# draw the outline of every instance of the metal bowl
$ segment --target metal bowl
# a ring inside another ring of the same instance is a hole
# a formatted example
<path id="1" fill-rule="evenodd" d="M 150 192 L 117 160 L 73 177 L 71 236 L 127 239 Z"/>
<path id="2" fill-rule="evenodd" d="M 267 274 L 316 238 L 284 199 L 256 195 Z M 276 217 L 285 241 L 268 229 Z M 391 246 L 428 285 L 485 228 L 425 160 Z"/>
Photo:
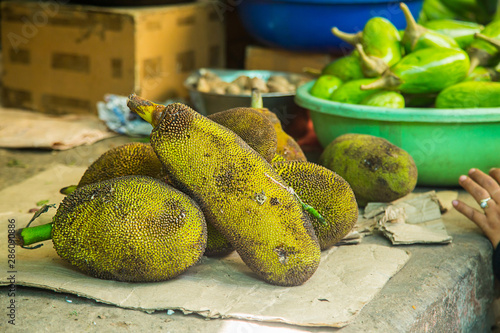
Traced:
<path id="1" fill-rule="evenodd" d="M 208 115 L 236 107 L 250 107 L 251 103 L 251 95 L 247 94 L 241 94 L 235 95 L 201 92 L 196 89 L 196 83 L 204 71 L 211 71 L 224 81 L 231 82 L 240 76 L 244 75 L 252 78 L 257 77 L 267 82 L 270 76 L 277 75 L 287 77 L 306 77 L 296 73 L 262 70 L 242 70 L 220 69 L 203 68 L 194 72 L 185 80 L 184 85 L 189 91 L 191 101 L 195 110 L 204 115 Z M 275 92 L 271 93 L 262 93 L 264 107 L 267 108 L 276 114 L 280 120 L 285 131 L 295 137 L 299 137 L 305 133 L 306 129 L 306 124 L 308 119 L 307 110 L 296 104 L 294 100 L 295 92 L 284 93 Z"/>

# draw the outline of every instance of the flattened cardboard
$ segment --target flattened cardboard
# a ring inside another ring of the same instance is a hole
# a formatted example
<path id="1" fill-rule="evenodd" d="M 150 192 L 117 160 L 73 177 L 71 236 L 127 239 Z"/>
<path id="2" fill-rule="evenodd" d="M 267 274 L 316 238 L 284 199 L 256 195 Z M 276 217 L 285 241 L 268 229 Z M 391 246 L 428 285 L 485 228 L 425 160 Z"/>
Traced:
<path id="1" fill-rule="evenodd" d="M 134 92 L 149 100 L 162 101 L 174 97 L 188 97 L 188 91 L 182 84 L 190 73 L 198 67 L 225 67 L 225 41 L 224 24 L 212 4 L 200 2 L 185 4 L 146 7 L 100 7 L 58 4 L 55 0 L 45 3 L 40 1 L 26 2 L 8 1 L 2 3 L 2 23 L 3 101 L 5 107 L 26 108 L 48 113 L 97 113 L 96 104 L 108 93 L 127 96 Z"/>
<path id="2" fill-rule="evenodd" d="M 358 245 L 335 247 L 323 252 L 319 268 L 308 282 L 296 287 L 281 287 L 268 284 L 260 280 L 249 270 L 236 253 L 221 259 L 204 257 L 201 262 L 176 278 L 168 281 L 155 283 L 128 283 L 97 279 L 82 274 L 57 256 L 49 240 L 41 248 L 34 250 L 16 248 L 16 261 L 14 267 L 9 268 L 5 260 L 0 262 L 0 285 L 10 285 L 7 272 L 14 270 L 17 285 L 35 287 L 74 294 L 121 307 L 149 311 L 172 309 L 190 313 L 196 313 L 208 318 L 230 318 L 269 322 L 278 322 L 301 326 L 343 327 L 353 320 L 362 309 L 383 287 L 388 280 L 402 268 L 409 258 L 407 251 L 379 245 Z M 85 168 L 72 168 L 64 166 L 58 166 L 0 192 L 0 237 L 7 240 L 8 222 L 14 220 L 17 228 L 24 227 L 31 217 L 27 212 L 38 200 L 47 199 L 52 203 L 58 203 L 63 197 L 57 192 L 61 186 L 77 183 Z M 40 217 L 34 225 L 48 222 L 56 211 L 53 209 Z M 1 242 L 0 253 L 7 253 L 7 242 Z"/>

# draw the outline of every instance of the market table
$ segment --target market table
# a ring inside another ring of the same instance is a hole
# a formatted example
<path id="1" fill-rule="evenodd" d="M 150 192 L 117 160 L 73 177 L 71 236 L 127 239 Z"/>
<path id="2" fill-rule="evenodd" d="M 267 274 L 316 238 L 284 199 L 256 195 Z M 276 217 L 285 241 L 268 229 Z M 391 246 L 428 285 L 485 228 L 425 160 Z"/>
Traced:
<path id="1" fill-rule="evenodd" d="M 392 277 L 371 301 L 367 303 L 351 323 L 341 329 L 329 328 L 307 328 L 290 325 L 229 319 L 218 319 L 208 320 L 198 315 L 184 315 L 177 311 L 159 311 L 151 314 L 100 303 L 68 293 L 58 293 L 41 289 L 16 286 L 16 329 L 45 329 L 49 331 L 85 330 L 96 331 L 122 331 L 125 327 L 132 331 L 146 330 L 151 331 L 162 328 L 168 331 L 204 332 L 323 331 L 359 332 L 464 331 L 476 332 L 489 331 L 493 320 L 490 306 L 494 298 L 494 285 L 491 261 L 492 246 L 476 226 L 453 209 L 442 216 L 446 229 L 453 238 L 451 245 L 418 245 L 396 246 L 410 253 L 410 257 L 402 269 Z M 362 244 L 393 247 L 388 240 L 379 234 L 364 237 Z M 102 142 L 86 150 L 87 155 L 99 155 L 109 143 L 122 138 Z M 0 304 L 9 304 L 8 287 L 1 287 Z M 16 152 L 21 162 L 34 159 L 33 152 Z M 0 323 L 0 331 L 12 330 L 5 316 Z M 465 191 L 460 191 L 460 198 L 472 204 L 473 200 Z M 3 151 L 0 156 L 10 158 L 10 152 Z M 13 185 L 16 181 L 8 180 L 6 184 Z M 89 163 L 93 158 L 88 158 L 82 164 Z M 428 191 L 418 187 L 417 191 Z M 66 155 L 62 160 L 68 160 Z M 27 169 L 19 172 L 26 173 Z"/>

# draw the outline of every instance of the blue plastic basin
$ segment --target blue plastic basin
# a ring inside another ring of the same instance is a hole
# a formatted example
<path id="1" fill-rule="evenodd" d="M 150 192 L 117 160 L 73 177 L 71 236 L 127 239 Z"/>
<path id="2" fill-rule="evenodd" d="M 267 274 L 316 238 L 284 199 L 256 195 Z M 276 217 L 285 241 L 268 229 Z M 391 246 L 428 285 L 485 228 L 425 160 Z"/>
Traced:
<path id="1" fill-rule="evenodd" d="M 337 0 L 333 1 L 329 0 L 242 0 L 238 7 L 239 12 L 242 22 L 246 29 L 254 38 L 267 45 L 297 51 L 325 52 L 338 54 L 347 53 L 352 47 L 336 37 L 331 32 L 331 28 L 335 26 L 345 32 L 356 32 L 362 30 L 365 24 L 370 18 L 377 16 L 388 18 L 398 29 L 405 29 L 406 23 L 398 1 L 363 0 L 359 1 Z M 416 19 L 422 8 L 423 0 L 405 2 Z"/>

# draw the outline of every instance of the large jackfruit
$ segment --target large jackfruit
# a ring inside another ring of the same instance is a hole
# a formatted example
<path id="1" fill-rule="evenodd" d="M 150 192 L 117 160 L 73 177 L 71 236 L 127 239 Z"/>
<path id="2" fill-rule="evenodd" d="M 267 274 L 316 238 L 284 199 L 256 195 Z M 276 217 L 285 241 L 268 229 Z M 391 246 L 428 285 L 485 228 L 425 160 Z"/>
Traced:
<path id="1" fill-rule="evenodd" d="M 53 219 L 52 238 L 55 249 L 60 256 L 87 274 L 98 278 L 134 282 L 143 282 L 167 280 L 177 276 L 199 260 L 203 253 L 206 243 L 206 227 L 204 215 L 194 201 L 186 195 L 157 179 L 145 176 L 125 176 L 83 186 L 77 189 L 63 200 Z"/>
<path id="2" fill-rule="evenodd" d="M 350 185 L 360 206 L 365 206 L 369 202 L 390 202 L 406 195 L 415 188 L 418 176 L 418 171 L 412 156 L 404 150 L 385 139 L 370 135 L 349 133 L 338 137 L 325 148 L 319 159 L 319 163 L 343 177 Z"/>
<path id="3" fill-rule="evenodd" d="M 176 186 L 196 200 L 205 214 L 206 219 L 216 227 L 234 247 L 244 262 L 260 277 L 271 284 L 287 286 L 301 285 L 317 270 L 320 258 L 320 248 L 309 218 L 303 211 L 301 205 L 296 198 L 287 188 L 283 180 L 266 160 L 253 150 L 235 133 L 203 116 L 185 105 L 177 103 L 162 107 L 132 94 L 127 102 L 130 108 L 152 124 L 154 128 L 151 134 L 151 145 L 169 173 Z"/>
<path id="4" fill-rule="evenodd" d="M 337 243 L 350 232 L 357 221 L 358 217 L 358 208 L 354 194 L 350 186 L 342 177 L 330 170 L 319 165 L 310 162 L 296 161 L 275 162 L 273 166 L 278 173 L 291 188 L 293 188 L 302 201 L 311 206 L 320 214 L 324 221 L 312 216 L 313 226 L 316 234 L 318 238 L 321 250 L 326 250 Z"/>
<path id="5" fill-rule="evenodd" d="M 169 183 L 167 174 L 161 163 L 158 159 L 150 144 L 137 142 L 133 142 L 116 147 L 109 150 L 104 153 L 88 167 L 76 186 L 72 185 L 61 189 L 61 193 L 65 194 L 69 194 L 77 188 L 85 185 L 126 175 L 144 175 L 159 179 Z"/>
<path id="6" fill-rule="evenodd" d="M 269 119 L 253 108 L 247 108 L 241 107 L 239 108 L 234 108 L 212 114 L 208 116 L 209 119 L 233 131 L 239 136 L 251 147 L 265 158 L 270 163 L 276 153 L 277 145 L 277 136 L 274 126 Z"/>

